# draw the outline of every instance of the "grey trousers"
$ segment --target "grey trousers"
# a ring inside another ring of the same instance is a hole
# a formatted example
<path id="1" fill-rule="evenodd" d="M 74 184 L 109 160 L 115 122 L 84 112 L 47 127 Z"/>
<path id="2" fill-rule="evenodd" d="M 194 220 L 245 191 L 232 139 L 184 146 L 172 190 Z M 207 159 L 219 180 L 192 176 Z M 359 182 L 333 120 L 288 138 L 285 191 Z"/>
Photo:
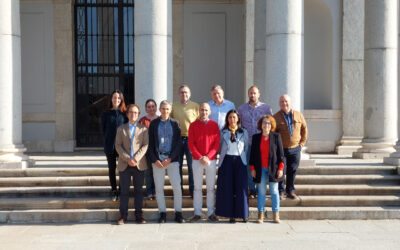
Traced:
<path id="1" fill-rule="evenodd" d="M 182 212 L 182 198 L 181 181 L 179 171 L 179 162 L 172 162 L 164 168 L 159 168 L 154 164 L 152 164 L 153 170 L 154 183 L 155 183 L 156 196 L 159 212 L 166 212 L 166 206 L 164 194 L 165 176 L 167 172 L 171 184 L 173 189 L 174 199 L 174 208 L 176 212 Z"/>

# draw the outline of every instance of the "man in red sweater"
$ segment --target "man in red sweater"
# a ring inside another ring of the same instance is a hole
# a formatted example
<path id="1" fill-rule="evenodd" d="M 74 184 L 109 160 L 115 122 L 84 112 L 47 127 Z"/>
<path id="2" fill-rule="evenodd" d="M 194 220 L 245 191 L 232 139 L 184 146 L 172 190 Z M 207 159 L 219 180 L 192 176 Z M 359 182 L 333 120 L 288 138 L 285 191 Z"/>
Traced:
<path id="1" fill-rule="evenodd" d="M 194 190 L 193 196 L 194 216 L 189 220 L 192 222 L 198 221 L 201 217 L 202 213 L 202 194 L 203 174 L 205 169 L 206 177 L 208 219 L 213 222 L 219 221 L 214 213 L 215 195 L 216 162 L 216 158 L 220 144 L 220 131 L 217 123 L 209 119 L 209 115 L 211 114 L 209 103 L 201 103 L 199 111 L 200 115 L 199 119 L 190 124 L 188 135 L 188 146 L 193 158 L 193 168 Z"/>

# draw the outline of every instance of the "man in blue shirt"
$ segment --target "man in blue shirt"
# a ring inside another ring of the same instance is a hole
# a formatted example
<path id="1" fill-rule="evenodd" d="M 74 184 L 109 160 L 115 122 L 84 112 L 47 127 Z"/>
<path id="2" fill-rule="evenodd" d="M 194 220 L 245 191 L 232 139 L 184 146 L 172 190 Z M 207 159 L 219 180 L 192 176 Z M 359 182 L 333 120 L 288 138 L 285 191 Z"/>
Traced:
<path id="1" fill-rule="evenodd" d="M 208 103 L 210 106 L 211 110 L 211 114 L 209 118 L 214 121 L 218 124 L 220 130 L 222 130 L 225 124 L 225 119 L 226 115 L 230 110 L 235 109 L 235 107 L 234 103 L 228 100 L 224 99 L 224 91 L 220 85 L 214 85 L 211 90 L 211 95 L 212 99 Z"/>

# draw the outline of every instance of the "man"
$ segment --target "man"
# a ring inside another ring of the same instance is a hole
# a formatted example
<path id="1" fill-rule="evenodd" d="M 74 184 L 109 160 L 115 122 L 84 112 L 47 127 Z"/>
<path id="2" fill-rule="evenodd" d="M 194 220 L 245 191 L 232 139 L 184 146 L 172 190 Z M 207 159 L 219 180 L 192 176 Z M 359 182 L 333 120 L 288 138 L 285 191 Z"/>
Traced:
<path id="1" fill-rule="evenodd" d="M 225 124 L 225 119 L 226 115 L 230 110 L 235 109 L 235 107 L 234 103 L 228 100 L 224 99 L 224 92 L 221 86 L 219 85 L 214 85 L 211 90 L 211 95 L 212 99 L 208 103 L 210 107 L 211 111 L 210 119 L 218 123 L 219 129 L 222 130 Z"/>
<path id="2" fill-rule="evenodd" d="M 124 224 L 127 220 L 128 213 L 129 193 L 131 178 L 133 178 L 134 190 L 134 201 L 136 222 L 140 224 L 145 224 L 146 222 L 143 217 L 142 211 L 143 203 L 143 192 L 142 188 L 144 183 L 144 174 L 147 167 L 145 154 L 146 154 L 148 147 L 148 129 L 143 125 L 137 123 L 140 112 L 139 106 L 135 104 L 130 104 L 127 109 L 127 115 L 129 122 L 120 126 L 117 130 L 115 145 L 116 150 L 119 156 L 117 170 L 118 168 L 120 179 L 119 177 L 121 191 L 120 198 L 120 218 L 117 222 L 118 226 Z"/>
<path id="3" fill-rule="evenodd" d="M 295 183 L 296 172 L 300 162 L 301 148 L 305 145 L 307 138 L 307 127 L 306 122 L 301 112 L 294 110 L 291 107 L 290 98 L 286 93 L 280 97 L 279 102 L 280 110 L 274 116 L 277 125 L 276 130 L 281 135 L 286 161 L 286 193 L 288 198 L 294 199 L 298 196 L 295 194 L 294 181 Z M 284 181 L 279 182 L 279 188 L 280 198 L 283 199 L 284 187 Z"/>
<path id="4" fill-rule="evenodd" d="M 220 141 L 220 131 L 217 123 L 209 119 L 210 111 L 210 107 L 208 103 L 202 103 L 200 107 L 200 118 L 192 123 L 189 128 L 188 145 L 193 157 L 194 198 L 193 196 L 194 215 L 190 220 L 192 223 L 201 219 L 202 211 L 202 195 L 203 173 L 205 170 L 206 176 L 208 219 L 213 222 L 219 221 L 214 212 L 216 168 L 216 157 L 219 149 Z"/>
<path id="5" fill-rule="evenodd" d="M 257 125 L 258 121 L 263 115 L 268 114 L 272 116 L 272 110 L 270 106 L 266 104 L 259 101 L 260 93 L 259 89 L 255 84 L 248 89 L 248 94 L 249 102 L 242 105 L 238 108 L 238 112 L 243 126 L 247 130 L 249 137 L 249 148 L 251 148 L 252 136 L 260 131 L 257 130 Z M 248 180 L 249 186 L 250 198 L 255 198 L 257 194 L 255 184 L 251 175 L 249 164 L 248 167 Z M 247 153 L 247 161 L 249 161 L 250 155 L 250 149 Z"/>
<path id="6" fill-rule="evenodd" d="M 181 131 L 181 136 L 182 148 L 180 154 L 179 167 L 181 182 L 182 191 L 183 191 L 182 178 L 182 172 L 183 158 L 185 154 L 188 168 L 189 178 L 189 189 L 191 197 L 193 197 L 194 184 L 193 183 L 192 158 L 191 152 L 189 151 L 188 144 L 188 131 L 190 124 L 196 120 L 199 116 L 199 106 L 197 103 L 190 101 L 191 93 L 189 88 L 186 84 L 179 87 L 179 93 L 180 101 L 173 104 L 171 116 L 172 118 L 176 119 L 179 123 Z"/>
<path id="7" fill-rule="evenodd" d="M 185 222 L 182 215 L 182 200 L 181 181 L 179 173 L 179 160 L 181 148 L 181 132 L 177 121 L 170 118 L 171 108 L 171 103 L 165 100 L 160 103 L 160 109 L 161 116 L 151 122 L 149 129 L 149 144 L 148 155 L 152 164 L 154 181 L 156 192 L 156 198 L 160 215 L 158 222 L 161 223 L 166 223 L 166 207 L 164 195 L 164 190 L 165 174 L 167 173 L 173 189 L 175 214 L 175 221 L 179 223 Z"/>

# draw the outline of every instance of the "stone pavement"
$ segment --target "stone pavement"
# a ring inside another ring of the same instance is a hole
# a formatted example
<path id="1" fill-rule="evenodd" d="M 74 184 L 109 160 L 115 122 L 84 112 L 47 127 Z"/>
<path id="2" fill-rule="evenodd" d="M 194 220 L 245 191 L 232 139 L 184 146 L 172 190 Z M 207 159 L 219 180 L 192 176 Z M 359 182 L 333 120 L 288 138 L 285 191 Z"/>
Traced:
<path id="1" fill-rule="evenodd" d="M 223 222 L 214 224 L 203 221 L 195 224 L 178 224 L 171 222 L 162 225 L 152 222 L 145 225 L 138 225 L 131 223 L 121 226 L 108 223 L 78 224 L 58 224 L 0 225 L 0 249 L 8 250 L 19 249 L 38 249 L 42 250 L 55 249 L 59 250 L 64 249 L 111 249 L 115 250 L 122 249 L 183 249 L 187 250 L 196 249 L 223 249 L 227 250 L 236 249 L 358 249 L 400 249 L 400 220 L 348 220 L 344 221 L 330 220 L 299 220 L 295 221 L 284 221 L 280 224 L 265 223 L 261 225 L 252 222 L 231 224 Z"/>

